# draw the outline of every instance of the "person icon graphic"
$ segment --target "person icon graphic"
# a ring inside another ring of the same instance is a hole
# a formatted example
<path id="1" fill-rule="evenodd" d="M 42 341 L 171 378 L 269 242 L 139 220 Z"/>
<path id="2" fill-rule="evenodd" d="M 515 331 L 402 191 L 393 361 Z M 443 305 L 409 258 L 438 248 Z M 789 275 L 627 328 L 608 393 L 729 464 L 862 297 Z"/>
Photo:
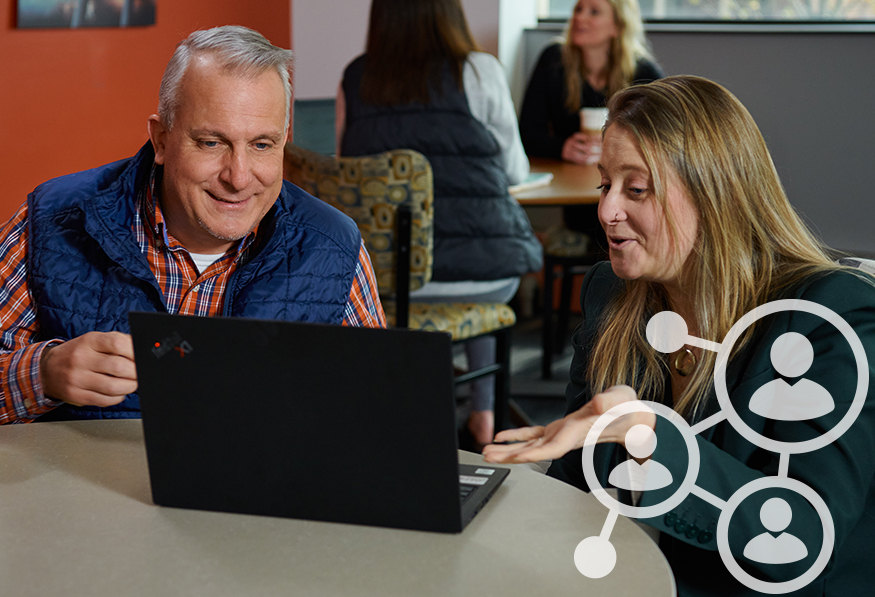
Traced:
<path id="1" fill-rule="evenodd" d="M 791 534 L 782 531 L 788 527 L 792 518 L 792 509 L 786 501 L 780 498 L 771 498 L 762 505 L 760 512 L 760 518 L 764 527 L 772 533 L 781 533 L 775 537 L 768 532 L 759 535 L 750 541 L 746 546 L 743 553 L 746 558 L 759 563 L 768 564 L 783 564 L 795 562 L 805 558 L 808 554 L 805 544 L 798 538 Z"/>
<path id="2" fill-rule="evenodd" d="M 820 417 L 832 411 L 835 406 L 833 399 L 827 390 L 815 382 L 803 378 L 792 385 L 783 379 L 776 379 L 764 385 L 755 392 L 751 398 L 749 407 L 752 412 L 765 418 L 786 421 L 800 421 Z M 812 366 L 814 354 L 811 343 L 805 336 L 794 332 L 788 332 L 778 337 L 773 344 L 770 353 L 771 362 L 776 371 L 787 378 L 800 377 Z"/>
<path id="3" fill-rule="evenodd" d="M 642 464 L 631 459 L 618 465 L 611 471 L 608 481 L 617 488 L 633 491 L 644 491 L 658 489 L 668 486 L 672 483 L 672 476 L 667 467 L 653 460 L 648 460 Z M 649 457 L 655 451 L 657 439 L 653 429 L 643 424 L 631 426 L 625 437 L 625 447 L 630 456 L 641 459 Z"/>

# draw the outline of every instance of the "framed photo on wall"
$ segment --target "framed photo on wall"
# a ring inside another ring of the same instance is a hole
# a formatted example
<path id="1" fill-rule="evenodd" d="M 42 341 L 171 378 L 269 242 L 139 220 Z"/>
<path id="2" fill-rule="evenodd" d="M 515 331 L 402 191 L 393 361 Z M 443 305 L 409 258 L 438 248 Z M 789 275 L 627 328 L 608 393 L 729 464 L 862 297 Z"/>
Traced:
<path id="1" fill-rule="evenodd" d="M 155 0 L 17 0 L 17 28 L 65 28 L 146 26 L 155 24 Z"/>

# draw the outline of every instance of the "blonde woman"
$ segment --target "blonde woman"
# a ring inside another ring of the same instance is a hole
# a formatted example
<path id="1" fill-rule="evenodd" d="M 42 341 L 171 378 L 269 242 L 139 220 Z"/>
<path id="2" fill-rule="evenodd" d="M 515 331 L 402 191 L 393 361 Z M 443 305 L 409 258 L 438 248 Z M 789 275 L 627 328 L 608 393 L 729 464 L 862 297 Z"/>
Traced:
<path id="1" fill-rule="evenodd" d="M 604 107 L 612 94 L 633 83 L 646 83 L 664 76 L 648 50 L 637 0 L 579 0 L 568 23 L 564 42 L 551 45 L 544 50 L 529 81 L 520 116 L 520 133 L 527 156 L 557 159 L 583 164 L 596 160 L 601 147 L 601 138 L 581 133 L 579 110 L 585 107 Z M 597 227 L 594 210 L 584 206 L 565 209 L 566 224 L 569 228 L 592 233 Z"/>
<path id="2" fill-rule="evenodd" d="M 875 285 L 869 276 L 835 264 L 790 206 L 761 134 L 746 109 L 723 87 L 698 77 L 672 77 L 623 90 L 611 98 L 600 163 L 603 190 L 597 213 L 609 241 L 610 263 L 600 263 L 586 276 L 580 296 L 585 321 L 575 335 L 575 352 L 567 394 L 569 415 L 551 425 L 503 432 L 495 440 L 518 443 L 488 446 L 484 451 L 489 462 L 521 462 L 554 459 L 549 474 L 586 489 L 580 449 L 587 433 L 599 416 L 617 404 L 643 399 L 666 404 L 693 425 L 721 411 L 713 386 L 716 353 L 688 344 L 665 355 L 651 347 L 645 329 L 653 314 L 670 310 L 682 316 L 690 335 L 720 344 L 734 324 L 756 307 L 778 299 L 799 299 L 825 306 L 847 321 L 861 342 L 868 361 L 862 373 L 871 377 L 875 354 Z M 834 325 L 817 315 L 793 310 L 773 313 L 754 322 L 734 343 L 725 374 L 729 402 L 742 421 L 760 437 L 791 444 L 827 435 L 831 442 L 811 452 L 783 456 L 754 444 L 725 419 L 695 435 L 701 459 L 694 483 L 723 502 L 755 479 L 784 475 L 813 489 L 827 504 L 835 525 L 835 541 L 828 567 L 799 594 L 849 595 L 875 586 L 870 546 L 875 530 L 875 406 L 868 397 L 844 434 L 829 434 L 851 411 L 860 371 L 848 340 Z M 728 541 L 734 558 L 751 574 L 774 584 L 795 579 L 811 568 L 821 551 L 825 532 L 818 513 L 809 501 L 794 491 L 774 489 L 751 494 L 732 515 Z M 729 574 L 717 551 L 716 530 L 721 508 L 690 494 L 668 513 L 643 521 L 661 533 L 659 544 L 674 570 L 679 595 L 752 594 Z M 669 488 L 642 492 L 638 507 L 660 504 L 678 489 L 690 459 L 685 442 L 670 422 L 645 411 L 618 418 L 600 435 L 594 458 L 595 475 L 604 488 L 611 470 L 627 459 L 627 433 L 639 423 L 655 431 L 655 449 L 646 458 L 667 467 L 673 480 Z M 749 557 L 744 544 L 769 529 L 765 504 L 773 496 L 785 501 L 793 515 L 780 530 L 802 541 L 806 556 L 779 563 Z M 782 383 L 791 390 L 799 382 L 824 389 L 832 401 L 823 411 L 802 418 L 785 411 L 757 409 L 755 396 L 761 387 Z M 621 492 L 621 499 L 630 503 L 636 498 Z"/>

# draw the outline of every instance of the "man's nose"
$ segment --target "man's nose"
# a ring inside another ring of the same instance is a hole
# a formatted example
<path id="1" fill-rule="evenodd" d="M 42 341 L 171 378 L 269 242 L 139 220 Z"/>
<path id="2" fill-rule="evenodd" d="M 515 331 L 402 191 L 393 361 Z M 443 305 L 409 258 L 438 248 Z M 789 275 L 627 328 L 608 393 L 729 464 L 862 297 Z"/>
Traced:
<path id="1" fill-rule="evenodd" d="M 221 180 L 229 185 L 235 190 L 242 190 L 248 186 L 252 177 L 252 171 L 250 161 L 245 151 L 240 151 L 232 150 L 228 156 L 222 172 Z"/>

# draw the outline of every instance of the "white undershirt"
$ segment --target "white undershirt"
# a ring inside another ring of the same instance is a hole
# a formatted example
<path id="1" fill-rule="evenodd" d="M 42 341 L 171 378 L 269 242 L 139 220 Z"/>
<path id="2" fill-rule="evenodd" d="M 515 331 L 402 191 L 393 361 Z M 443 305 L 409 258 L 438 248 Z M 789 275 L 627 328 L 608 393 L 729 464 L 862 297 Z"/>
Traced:
<path id="1" fill-rule="evenodd" d="M 211 265 L 222 257 L 223 257 L 224 253 L 218 254 L 201 254 L 189 252 L 189 254 L 194 262 L 199 274 L 206 270 Z"/>

